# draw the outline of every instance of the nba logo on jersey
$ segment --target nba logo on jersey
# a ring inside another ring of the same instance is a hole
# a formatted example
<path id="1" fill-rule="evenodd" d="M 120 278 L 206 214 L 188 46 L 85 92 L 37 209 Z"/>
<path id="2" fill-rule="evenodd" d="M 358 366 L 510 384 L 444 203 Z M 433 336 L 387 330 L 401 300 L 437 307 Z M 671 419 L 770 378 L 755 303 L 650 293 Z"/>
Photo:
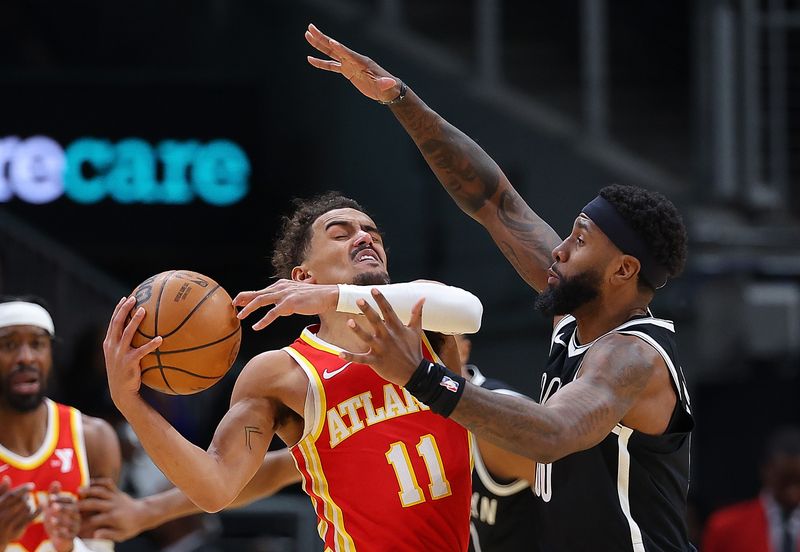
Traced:
<path id="1" fill-rule="evenodd" d="M 458 391 L 459 387 L 459 383 L 445 375 L 440 383 L 441 386 L 446 388 L 449 391 L 454 393 Z"/>

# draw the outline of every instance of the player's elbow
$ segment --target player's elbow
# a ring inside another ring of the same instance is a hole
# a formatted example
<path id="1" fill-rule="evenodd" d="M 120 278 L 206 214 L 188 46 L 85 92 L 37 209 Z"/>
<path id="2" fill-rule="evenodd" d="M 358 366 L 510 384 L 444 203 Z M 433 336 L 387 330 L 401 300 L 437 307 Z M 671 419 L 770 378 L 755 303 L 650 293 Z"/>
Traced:
<path id="1" fill-rule="evenodd" d="M 230 488 L 225 486 L 218 486 L 207 484 L 196 490 L 191 494 L 187 494 L 188 498 L 199 508 L 207 513 L 216 513 L 224 509 L 232 503 L 236 496 L 232 494 Z"/>

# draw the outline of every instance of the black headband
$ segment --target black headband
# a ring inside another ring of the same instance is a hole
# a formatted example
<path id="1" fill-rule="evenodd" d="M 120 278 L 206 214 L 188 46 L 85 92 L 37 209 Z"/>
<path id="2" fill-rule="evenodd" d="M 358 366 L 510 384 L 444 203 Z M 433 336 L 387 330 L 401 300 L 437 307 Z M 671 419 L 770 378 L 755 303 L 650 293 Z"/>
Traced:
<path id="1" fill-rule="evenodd" d="M 655 260 L 646 244 L 619 213 L 613 205 L 601 196 L 598 196 L 589 203 L 582 210 L 624 254 L 636 257 L 640 263 L 640 275 L 653 289 L 659 289 L 666 284 L 668 277 L 668 270 Z"/>

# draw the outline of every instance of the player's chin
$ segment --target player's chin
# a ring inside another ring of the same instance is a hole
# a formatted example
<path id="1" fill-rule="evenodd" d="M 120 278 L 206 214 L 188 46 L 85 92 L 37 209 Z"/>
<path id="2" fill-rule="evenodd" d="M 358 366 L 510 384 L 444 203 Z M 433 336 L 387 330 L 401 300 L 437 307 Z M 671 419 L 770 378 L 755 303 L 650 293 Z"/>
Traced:
<path id="1" fill-rule="evenodd" d="M 376 268 L 365 269 L 354 276 L 352 283 L 358 285 L 384 285 L 390 283 L 390 278 L 388 273 L 385 269 L 376 267 Z"/>

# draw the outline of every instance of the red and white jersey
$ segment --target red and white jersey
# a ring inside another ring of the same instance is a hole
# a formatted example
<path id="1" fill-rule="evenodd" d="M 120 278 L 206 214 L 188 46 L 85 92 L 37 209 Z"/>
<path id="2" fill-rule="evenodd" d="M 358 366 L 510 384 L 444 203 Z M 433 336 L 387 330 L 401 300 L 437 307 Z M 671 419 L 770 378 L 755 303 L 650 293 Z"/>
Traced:
<path id="1" fill-rule="evenodd" d="M 45 399 L 47 411 L 47 426 L 43 443 L 33 455 L 26 457 L 17 454 L 0 445 L 0 477 L 9 475 L 13 487 L 30 482 L 35 486 L 29 498 L 37 506 L 46 504 L 50 484 L 54 481 L 61 481 L 62 491 L 77 496 L 78 488 L 89 484 L 89 475 L 83 435 L 81 413 L 76 409 Z M 45 552 L 53 550 L 43 526 L 43 515 L 39 515 L 27 528 L 19 540 L 11 543 L 6 547 L 5 552 Z"/>
<path id="2" fill-rule="evenodd" d="M 291 346 L 283 348 L 305 371 L 311 383 L 306 406 L 305 435 L 291 450 L 303 479 L 303 488 L 310 497 L 318 517 L 318 531 L 325 544 L 325 552 L 377 551 L 382 552 L 465 551 L 468 545 L 471 491 L 471 442 L 468 432 L 456 423 L 433 413 L 403 388 L 381 378 L 368 365 L 346 362 L 337 355 L 343 350 L 322 340 L 315 334 L 319 326 L 311 326 Z M 426 358 L 440 362 L 425 338 L 423 347 Z"/>

